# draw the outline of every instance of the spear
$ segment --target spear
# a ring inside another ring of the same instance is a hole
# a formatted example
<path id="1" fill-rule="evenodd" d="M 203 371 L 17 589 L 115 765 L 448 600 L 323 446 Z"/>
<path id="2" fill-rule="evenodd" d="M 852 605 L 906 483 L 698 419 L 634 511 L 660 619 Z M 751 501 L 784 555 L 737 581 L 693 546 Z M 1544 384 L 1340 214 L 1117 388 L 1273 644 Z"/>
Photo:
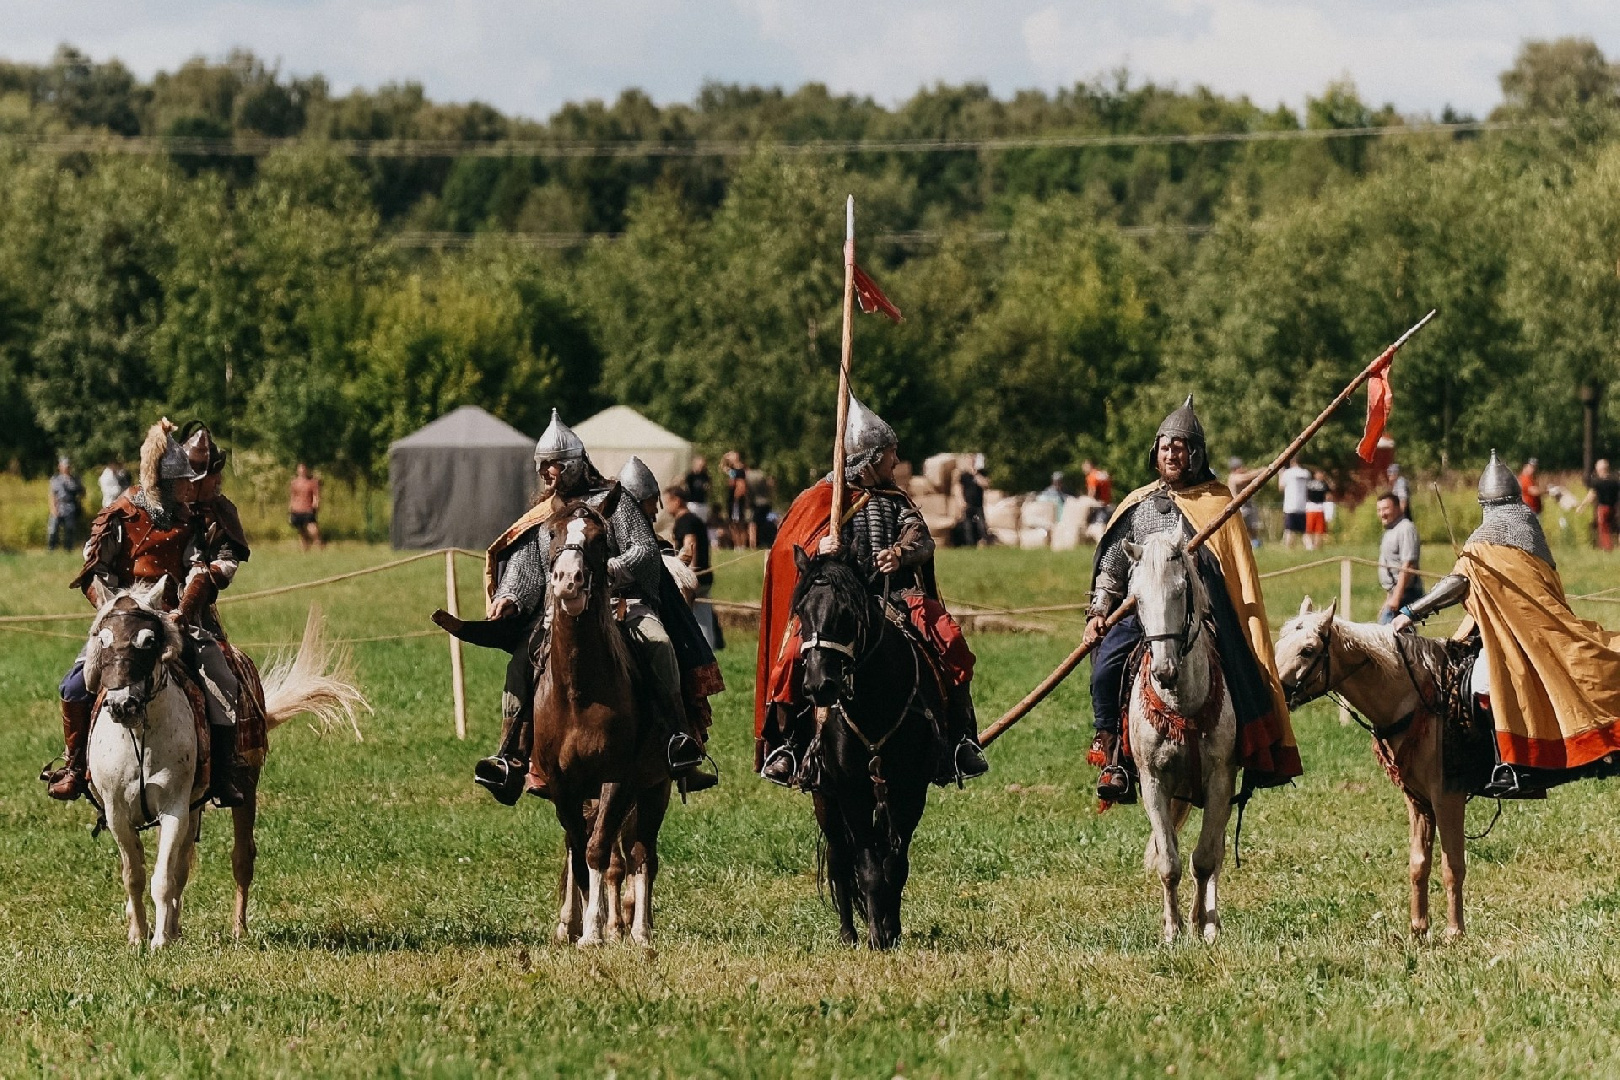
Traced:
<path id="1" fill-rule="evenodd" d="M 842 343 L 836 412 L 836 422 L 832 477 L 832 496 L 828 535 L 836 538 L 841 535 L 840 521 L 845 489 L 845 470 L 846 458 L 845 437 L 849 400 L 849 387 L 852 353 L 853 316 L 855 296 L 855 256 L 854 201 L 852 194 L 847 197 L 846 208 L 845 281 L 843 304 Z"/>
<path id="2" fill-rule="evenodd" d="M 1327 421 L 1358 389 L 1390 363 L 1396 353 L 1406 342 L 1435 317 L 1437 310 L 1431 310 L 1359 373 L 1295 439 L 1231 501 L 1225 508 L 1187 543 L 1187 551 L 1193 551 L 1205 543 L 1296 455 Z M 979 735 L 980 746 L 987 746 L 1028 713 L 1066 679 L 1102 638 L 1102 633 L 1094 638 L 1082 641 L 1056 669 L 1021 701 Z M 1134 597 L 1127 597 L 1104 623 L 1104 632 L 1124 619 L 1135 607 Z"/>

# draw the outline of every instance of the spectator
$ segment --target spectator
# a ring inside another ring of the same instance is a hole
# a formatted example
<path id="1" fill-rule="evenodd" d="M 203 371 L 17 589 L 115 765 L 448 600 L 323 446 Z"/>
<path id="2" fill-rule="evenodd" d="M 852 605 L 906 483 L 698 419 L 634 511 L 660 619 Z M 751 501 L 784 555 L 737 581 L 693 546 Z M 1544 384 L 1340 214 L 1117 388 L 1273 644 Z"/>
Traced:
<path id="1" fill-rule="evenodd" d="M 63 550 L 72 550 L 76 544 L 84 487 L 72 471 L 70 460 L 64 457 L 59 460 L 57 473 L 52 477 L 49 486 L 49 517 L 47 535 L 47 550 L 55 550 L 59 544 Z"/>
<path id="2" fill-rule="evenodd" d="M 1037 494 L 1036 500 L 1051 503 L 1054 507 L 1054 521 L 1061 520 L 1062 511 L 1068 496 L 1064 486 L 1065 474 L 1060 471 L 1056 471 L 1051 474 L 1051 481 L 1047 487 Z"/>
<path id="3" fill-rule="evenodd" d="M 1380 544 L 1378 575 L 1380 585 L 1387 595 L 1378 615 L 1379 624 L 1389 624 L 1403 608 L 1422 597 L 1424 592 L 1420 575 L 1420 539 L 1412 520 L 1401 515 L 1399 500 L 1391 490 L 1378 495 L 1376 507 L 1379 519 L 1384 529 Z"/>
<path id="4" fill-rule="evenodd" d="M 706 459 L 701 455 L 695 455 L 692 461 L 690 470 L 684 480 L 683 499 L 689 510 L 707 525 L 710 519 L 709 505 L 711 500 L 712 484 L 707 469 Z"/>
<path id="5" fill-rule="evenodd" d="M 102 509 L 106 508 L 131 486 L 131 476 L 119 457 L 113 457 L 97 478 L 102 500 Z"/>
<path id="6" fill-rule="evenodd" d="M 1105 524 L 1112 513 L 1113 503 L 1111 476 L 1105 469 L 1096 466 L 1088 460 L 1082 463 L 1087 495 L 1100 505 L 1092 512 L 1092 519 L 1088 524 Z"/>
<path id="7" fill-rule="evenodd" d="M 1530 507 L 1535 514 L 1541 515 L 1543 508 L 1544 489 L 1540 486 L 1538 476 L 1538 460 L 1530 457 L 1520 471 L 1519 478 L 1522 499 L 1526 505 Z"/>
<path id="8" fill-rule="evenodd" d="M 1410 520 L 1412 516 L 1410 506 L 1410 487 L 1398 464 L 1392 462 L 1386 470 L 1390 491 L 1397 500 L 1403 517 Z"/>
<path id="9" fill-rule="evenodd" d="M 686 492 L 690 490 L 690 476 L 686 487 L 669 487 L 664 494 L 664 506 L 673 518 L 672 534 L 677 557 L 693 569 L 699 583 L 692 610 L 712 650 L 724 648 L 724 640 L 712 606 L 706 600 L 712 593 L 713 576 L 710 539 L 707 527 L 686 500 Z"/>
<path id="10" fill-rule="evenodd" d="M 1306 485 L 1305 530 L 1304 542 L 1306 550 L 1319 550 L 1327 535 L 1329 488 L 1325 471 L 1318 468 L 1313 470 L 1310 478 Z"/>
<path id="11" fill-rule="evenodd" d="M 964 470 L 957 475 L 963 501 L 963 510 L 960 528 L 964 546 L 982 547 L 989 542 L 989 532 L 984 510 L 984 490 L 988 482 L 982 470 L 982 464 L 976 461 L 974 470 Z"/>
<path id="12" fill-rule="evenodd" d="M 773 509 L 774 493 L 774 483 L 759 469 L 749 469 L 747 473 L 751 510 L 749 525 L 750 535 L 750 546 L 756 548 L 769 548 L 775 540 L 777 517 Z"/>
<path id="13" fill-rule="evenodd" d="M 1306 530 L 1307 486 L 1311 479 L 1311 472 L 1290 459 L 1278 476 L 1278 483 L 1283 495 L 1283 543 L 1285 548 L 1292 548 L 1296 538 L 1304 537 Z"/>
<path id="14" fill-rule="evenodd" d="M 734 450 L 726 452 L 722 459 L 722 468 L 725 476 L 726 498 L 726 515 L 725 520 L 729 545 L 735 548 L 748 548 L 751 530 L 751 501 L 747 480 L 747 471 L 740 453 Z"/>
<path id="15" fill-rule="evenodd" d="M 299 463 L 289 489 L 289 522 L 299 536 L 301 550 L 307 551 L 313 545 L 319 547 L 324 546 L 317 521 L 321 498 L 321 482 L 304 463 Z"/>
<path id="16" fill-rule="evenodd" d="M 1228 475 L 1227 486 L 1235 500 L 1247 486 L 1260 472 L 1256 470 L 1245 469 L 1241 458 L 1233 457 L 1228 460 Z M 1259 509 L 1254 500 L 1250 499 L 1242 504 L 1239 514 L 1249 534 L 1252 548 L 1257 549 L 1262 545 L 1263 525 Z"/>
<path id="17" fill-rule="evenodd" d="M 1594 526 L 1596 545 L 1603 551 L 1614 551 L 1615 541 L 1616 509 L 1620 501 L 1620 479 L 1611 474 L 1610 463 L 1605 459 L 1600 459 L 1594 463 L 1594 472 L 1587 480 L 1588 492 L 1580 507 L 1595 503 Z"/>

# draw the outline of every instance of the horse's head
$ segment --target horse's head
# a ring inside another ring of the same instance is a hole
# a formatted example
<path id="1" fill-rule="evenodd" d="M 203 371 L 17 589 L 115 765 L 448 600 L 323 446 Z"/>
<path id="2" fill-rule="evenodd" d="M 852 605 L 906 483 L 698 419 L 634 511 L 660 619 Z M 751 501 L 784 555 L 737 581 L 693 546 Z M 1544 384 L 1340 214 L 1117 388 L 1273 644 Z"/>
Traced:
<path id="1" fill-rule="evenodd" d="M 851 689 L 858 658 L 864 654 L 873 618 L 873 602 L 857 570 L 845 555 L 811 556 L 795 545 L 794 556 L 799 578 L 791 600 L 791 612 L 798 619 L 804 694 L 817 706 L 830 706 Z"/>
<path id="2" fill-rule="evenodd" d="M 165 665 L 179 657 L 183 643 L 177 619 L 157 607 L 167 583 L 165 578 L 149 588 L 119 591 L 102 605 L 91 627 L 84 668 L 87 687 L 93 692 L 104 692 L 104 704 L 117 722 L 128 723 L 142 715 L 148 702 L 163 685 Z"/>
<path id="3" fill-rule="evenodd" d="M 1180 663 L 1191 651 L 1202 631 L 1202 625 L 1209 609 L 1209 602 L 1192 556 L 1181 537 L 1166 534 L 1152 537 L 1140 545 L 1127 541 L 1124 548 L 1133 564 L 1130 591 L 1137 601 L 1137 612 L 1150 653 L 1150 671 L 1155 682 L 1163 690 L 1173 689 L 1178 677 Z"/>
<path id="4" fill-rule="evenodd" d="M 615 511 L 621 490 L 615 486 L 599 508 L 594 509 L 582 502 L 574 504 L 555 522 L 552 530 L 549 593 L 559 612 L 571 618 L 577 618 L 586 611 L 593 594 L 599 588 L 605 591 L 609 550 L 607 521 Z"/>
<path id="5" fill-rule="evenodd" d="M 1328 692 L 1331 678 L 1331 629 L 1336 610 L 1336 600 L 1325 609 L 1318 610 L 1310 597 L 1306 595 L 1297 614 L 1282 625 L 1275 651 L 1278 674 L 1290 708 L 1295 708 Z"/>

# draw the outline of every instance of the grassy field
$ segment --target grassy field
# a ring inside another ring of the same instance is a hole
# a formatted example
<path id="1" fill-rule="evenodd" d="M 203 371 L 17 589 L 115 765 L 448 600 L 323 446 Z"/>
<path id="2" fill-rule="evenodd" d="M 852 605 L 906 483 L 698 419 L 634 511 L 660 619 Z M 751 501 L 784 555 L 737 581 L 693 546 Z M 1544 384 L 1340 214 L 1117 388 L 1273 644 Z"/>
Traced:
<path id="1" fill-rule="evenodd" d="M 1470 936 L 1455 945 L 1412 943 L 1405 934 L 1405 809 L 1370 757 L 1366 737 L 1319 705 L 1295 718 L 1308 772 L 1295 789 L 1260 795 L 1245 820 L 1243 868 L 1224 872 L 1225 935 L 1215 947 L 1158 945 L 1157 889 L 1140 868 L 1147 823 L 1137 807 L 1096 814 L 1083 754 L 1090 734 L 1084 679 L 1076 677 L 992 749 L 993 773 L 964 791 L 936 792 L 917 838 L 903 945 L 890 956 L 843 949 L 815 880 L 815 831 L 807 801 L 749 776 L 753 638 L 733 632 L 715 732 L 724 785 L 672 811 L 665 832 L 655 952 L 617 945 L 586 953 L 549 944 L 560 833 L 546 804 L 501 808 L 469 781 L 496 728 L 501 658 L 471 649 L 472 737 L 454 739 L 445 640 L 433 636 L 354 644 L 361 680 L 376 707 L 361 744 L 292 724 L 276 734 L 264 778 L 259 873 L 245 942 L 228 937 L 229 828 L 210 814 L 188 903 L 188 938 L 168 953 L 145 957 L 125 947 L 114 846 L 90 837 L 88 807 L 50 804 L 33 775 L 59 747 L 55 683 L 74 655 L 81 623 L 46 623 L 3 636 L 0 655 L 0 1075 L 645 1076 L 1525 1076 L 1613 1073 L 1620 1056 L 1620 850 L 1614 842 L 1620 795 L 1613 783 L 1589 783 L 1507 811 L 1489 838 L 1471 845 Z M 318 598 L 339 638 L 418 633 L 443 597 L 443 566 L 432 559 L 374 577 L 225 609 L 229 626 L 259 659 L 296 637 L 308 604 Z M 958 602 L 1012 608 L 1080 599 L 1090 553 L 943 552 L 940 576 Z M 976 636 L 981 713 L 998 715 L 1071 647 L 1075 624 L 1054 618 L 1050 633 Z M 71 611 L 66 556 L 0 555 L 0 612 Z M 338 546 L 305 558 L 287 547 L 262 549 L 238 578 L 239 591 L 304 580 L 386 561 L 386 549 Z M 1337 593 L 1336 566 L 1268 581 L 1275 622 L 1307 592 Z M 1614 585 L 1614 565 L 1587 551 L 1560 550 L 1571 593 Z M 757 557 L 724 568 L 718 593 L 746 597 L 759 576 Z M 1372 611 L 1370 572 L 1360 570 L 1360 614 Z M 473 564 L 463 563 L 464 606 L 476 595 Z M 1306 561 L 1266 550 L 1265 570 Z"/>

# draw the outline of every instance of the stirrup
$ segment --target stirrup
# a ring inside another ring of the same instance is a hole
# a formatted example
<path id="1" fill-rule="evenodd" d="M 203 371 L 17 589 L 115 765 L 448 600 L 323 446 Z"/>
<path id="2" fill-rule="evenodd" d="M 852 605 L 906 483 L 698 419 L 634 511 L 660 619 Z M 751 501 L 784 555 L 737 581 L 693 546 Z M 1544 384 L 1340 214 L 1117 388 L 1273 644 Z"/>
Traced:
<path id="1" fill-rule="evenodd" d="M 672 776 L 678 776 L 688 773 L 702 763 L 706 756 L 697 740 L 687 733 L 679 732 L 671 735 L 666 746 L 666 763 Z M 677 757 L 677 747 L 687 752 L 687 756 Z"/>
<path id="2" fill-rule="evenodd" d="M 515 805 L 520 799 L 524 789 L 524 777 L 527 772 L 527 762 L 498 754 L 481 760 L 475 766 L 474 782 L 487 789 L 501 803 L 508 806 Z"/>
<path id="3" fill-rule="evenodd" d="M 784 742 L 767 756 L 758 774 L 768 781 L 790 789 L 795 786 L 801 770 L 801 765 L 789 742 Z M 779 761 L 786 761 L 788 768 L 787 777 L 784 779 L 772 774 L 772 765 Z"/>
<path id="4" fill-rule="evenodd" d="M 1099 799 L 1111 802 L 1120 803 L 1135 802 L 1134 784 L 1129 770 L 1119 765 L 1109 765 L 1104 767 L 1099 774 L 1096 793 Z"/>

